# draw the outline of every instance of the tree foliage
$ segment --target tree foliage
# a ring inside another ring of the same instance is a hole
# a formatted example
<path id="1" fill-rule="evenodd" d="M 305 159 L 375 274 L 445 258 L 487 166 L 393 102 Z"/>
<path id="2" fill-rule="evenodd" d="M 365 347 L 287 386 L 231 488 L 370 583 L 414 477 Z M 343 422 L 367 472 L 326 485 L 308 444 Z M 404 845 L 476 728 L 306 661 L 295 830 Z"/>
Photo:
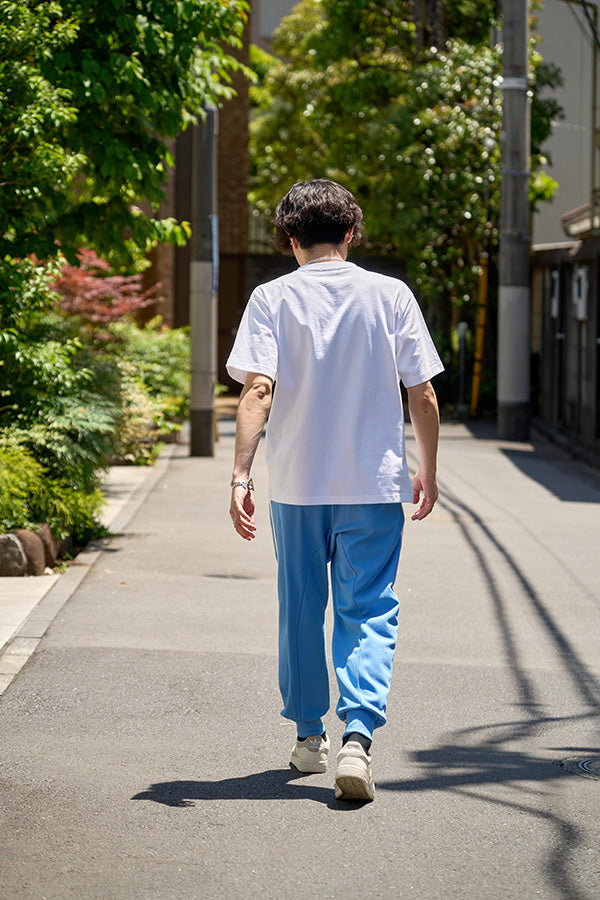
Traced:
<path id="1" fill-rule="evenodd" d="M 58 244 L 73 264 L 78 247 L 90 247 L 109 260 L 123 264 L 131 263 L 157 241 L 185 241 L 186 230 L 175 221 L 156 218 L 166 170 L 173 161 L 164 142 L 202 115 L 204 104 L 218 104 L 232 93 L 229 73 L 240 66 L 225 47 L 238 44 L 248 5 L 242 0 L 112 0 L 93 5 L 75 0 L 0 0 L 0 41 L 3 51 L 0 67 L 0 159 L 4 168 L 0 188 L 0 255 L 23 256 L 34 251 L 40 259 L 55 256 Z"/>
<path id="2" fill-rule="evenodd" d="M 70 92 L 53 84 L 42 75 L 41 67 L 45 59 L 60 51 L 74 40 L 77 26 L 71 19 L 64 19 L 61 6 L 56 2 L 19 3 L 0 0 L 0 167 L 0 259 L 8 254 L 20 257 L 33 250 L 46 251 L 49 237 L 41 238 L 40 231 L 49 231 L 64 210 L 74 179 L 85 159 L 60 140 L 60 135 L 77 117 Z"/>
<path id="3" fill-rule="evenodd" d="M 89 538 L 99 527 L 96 517 L 102 503 L 99 474 L 110 459 L 146 464 L 155 457 L 159 435 L 178 429 L 189 410 L 189 337 L 187 329 L 168 329 L 156 318 L 142 328 L 122 315 L 128 304 L 140 305 L 139 277 L 105 276 L 106 264 L 99 258 L 83 272 L 60 264 L 44 265 L 31 258 L 21 261 L 0 262 L 9 289 L 0 305 L 0 529 L 25 525 L 48 520 L 57 533 L 69 532 L 79 539 Z M 81 275 L 84 285 L 82 309 L 65 312 L 51 286 L 58 286 L 67 268 L 69 285 Z M 118 303 L 122 314 L 117 320 L 112 300 Z M 106 296 L 107 280 L 112 287 Z"/>
<path id="4" fill-rule="evenodd" d="M 501 48 L 490 44 L 489 35 L 495 3 L 445 2 L 440 20 L 419 39 L 412 3 L 376 0 L 303 0 L 279 27 L 275 41 L 276 58 L 254 51 L 262 83 L 251 90 L 256 109 L 251 131 L 252 200 L 267 217 L 293 181 L 327 176 L 351 188 L 364 210 L 369 249 L 402 257 L 409 278 L 423 297 L 434 325 L 447 328 L 453 307 L 468 303 L 476 293 L 479 254 L 484 249 L 494 254 L 498 239 L 501 102 L 500 92 Z M 543 123 L 536 133 L 543 140 L 555 111 L 538 106 L 536 112 Z M 542 177 L 532 180 L 533 201 L 548 193 L 548 181 Z M 471 6 L 477 9 L 477 15 L 466 16 Z M 437 47 L 433 37 L 444 38 Z"/>
<path id="5" fill-rule="evenodd" d="M 238 44 L 249 6 L 244 0 L 108 0 L 91 5 L 80 0 L 0 0 L 0 483 L 0 529 L 44 520 L 83 539 L 98 530 L 99 472 L 123 447 L 131 461 L 151 458 L 152 449 L 139 447 L 138 437 L 168 429 L 187 412 L 187 333 L 172 334 L 156 325 L 139 336 L 131 323 L 110 334 L 116 320 L 153 300 L 153 292 L 142 292 L 139 275 L 121 274 L 132 270 L 156 241 L 184 241 L 188 226 L 157 217 L 166 170 L 172 161 L 165 141 L 202 116 L 205 104 L 218 104 L 231 95 L 230 73 L 239 66 L 228 50 Z M 59 313 L 57 288 L 62 292 L 63 314 Z"/>
<path id="6" fill-rule="evenodd" d="M 8 269 L 11 282 L 8 301 L 0 306 L 0 438 L 8 436 L 32 453 L 52 478 L 66 480 L 73 489 L 88 493 L 98 487 L 98 471 L 104 464 L 119 410 L 119 386 L 115 370 L 86 351 L 77 333 L 61 327 L 52 315 L 56 296 L 49 290 L 53 270 L 31 259 L 16 263 L 4 263 L 0 268 Z"/>

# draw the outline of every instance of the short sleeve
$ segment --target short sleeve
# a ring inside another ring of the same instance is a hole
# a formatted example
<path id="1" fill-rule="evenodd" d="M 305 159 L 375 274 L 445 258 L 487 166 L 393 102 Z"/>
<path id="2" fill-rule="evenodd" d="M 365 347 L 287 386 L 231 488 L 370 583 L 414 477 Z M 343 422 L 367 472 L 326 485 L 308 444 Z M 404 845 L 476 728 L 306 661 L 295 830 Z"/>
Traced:
<path id="1" fill-rule="evenodd" d="M 399 377 L 406 387 L 412 387 L 427 381 L 445 369 L 440 359 L 416 299 L 408 287 L 404 286 L 404 290 L 400 292 L 397 317 L 396 336 L 396 361 Z"/>
<path id="2" fill-rule="evenodd" d="M 226 364 L 227 373 L 235 380 L 243 384 L 249 372 L 254 372 L 265 375 L 275 381 L 278 368 L 278 348 L 272 316 L 267 303 L 258 287 L 252 294 L 245 309 L 232 350 Z"/>

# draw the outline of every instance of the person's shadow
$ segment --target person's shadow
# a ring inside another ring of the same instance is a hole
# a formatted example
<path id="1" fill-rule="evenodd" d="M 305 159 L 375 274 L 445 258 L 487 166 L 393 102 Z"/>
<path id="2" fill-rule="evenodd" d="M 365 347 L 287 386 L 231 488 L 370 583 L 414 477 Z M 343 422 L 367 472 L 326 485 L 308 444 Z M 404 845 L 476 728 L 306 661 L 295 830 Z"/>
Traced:
<path id="1" fill-rule="evenodd" d="M 348 810 L 355 809 L 364 805 L 363 801 L 336 801 L 332 787 L 322 787 L 303 781 L 307 777 L 293 768 L 286 770 L 278 769 L 215 781 L 184 780 L 154 783 L 148 789 L 133 796 L 131 800 L 147 800 L 173 807 L 187 807 L 195 805 L 194 801 L 213 800 L 311 800 L 327 805 L 332 808 Z"/>

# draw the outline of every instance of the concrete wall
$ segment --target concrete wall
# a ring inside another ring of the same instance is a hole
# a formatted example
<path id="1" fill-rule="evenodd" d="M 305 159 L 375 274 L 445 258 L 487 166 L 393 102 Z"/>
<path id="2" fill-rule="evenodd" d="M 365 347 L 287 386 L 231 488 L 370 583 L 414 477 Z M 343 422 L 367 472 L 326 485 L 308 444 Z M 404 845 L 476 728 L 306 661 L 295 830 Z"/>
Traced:
<path id="1" fill-rule="evenodd" d="M 556 91 L 556 97 L 565 112 L 565 119 L 557 123 L 552 136 L 544 147 L 552 159 L 552 165 L 547 167 L 547 171 L 560 184 L 552 204 L 543 204 L 539 213 L 535 214 L 533 224 L 533 240 L 537 243 L 564 241 L 565 237 L 560 220 L 562 215 L 590 201 L 591 189 L 591 116 L 592 56 L 593 38 L 580 4 L 556 0 L 545 0 L 542 9 L 536 13 L 538 21 L 534 31 L 542 36 L 539 50 L 545 61 L 555 63 L 562 71 L 564 86 Z"/>

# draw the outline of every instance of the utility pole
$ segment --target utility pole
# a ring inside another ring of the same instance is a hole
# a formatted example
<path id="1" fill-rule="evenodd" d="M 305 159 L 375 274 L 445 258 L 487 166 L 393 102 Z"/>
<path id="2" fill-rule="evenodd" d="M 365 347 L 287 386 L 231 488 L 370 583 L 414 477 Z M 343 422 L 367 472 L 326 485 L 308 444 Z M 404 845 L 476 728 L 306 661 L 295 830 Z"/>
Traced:
<path id="1" fill-rule="evenodd" d="M 217 368 L 217 310 L 218 264 L 217 175 L 217 149 L 218 121 L 216 108 L 208 108 L 206 118 L 193 128 L 191 163 L 191 221 L 192 227 L 190 273 L 191 386 L 190 420 L 192 456 L 214 456 L 215 419 L 214 396 Z"/>
<path id="2" fill-rule="evenodd" d="M 528 195 L 530 172 L 530 113 L 528 91 L 528 0 L 503 0 L 503 80 L 501 86 L 503 93 L 501 214 L 500 227 L 498 342 L 498 437 L 510 440 L 529 440 L 530 361 L 530 276 L 529 263 L 530 245 L 529 222 L 530 216 Z"/>

